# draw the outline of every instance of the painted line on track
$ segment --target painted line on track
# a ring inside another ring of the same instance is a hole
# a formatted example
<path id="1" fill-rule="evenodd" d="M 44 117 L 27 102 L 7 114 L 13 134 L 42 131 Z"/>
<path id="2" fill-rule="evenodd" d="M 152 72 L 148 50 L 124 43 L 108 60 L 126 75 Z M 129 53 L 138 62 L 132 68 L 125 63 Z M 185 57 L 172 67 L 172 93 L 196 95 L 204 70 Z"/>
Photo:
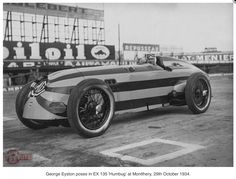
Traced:
<path id="1" fill-rule="evenodd" d="M 16 117 L 5 117 L 4 115 L 3 119 L 4 123 L 5 121 L 9 121 L 16 120 Z"/>
<path id="2" fill-rule="evenodd" d="M 51 162 L 51 159 L 50 159 L 38 154 L 33 154 L 32 159 L 33 162 Z"/>
<path id="3" fill-rule="evenodd" d="M 223 76 L 232 76 L 234 74 L 232 73 L 218 73 L 214 74 L 209 74 L 210 77 L 214 77 Z"/>
<path id="4" fill-rule="evenodd" d="M 101 154 L 112 157 L 119 158 L 124 161 L 129 161 L 137 163 L 144 165 L 153 165 L 162 162 L 174 159 L 175 158 L 188 154 L 201 149 L 206 148 L 204 147 L 199 145 L 180 142 L 162 139 L 156 138 L 154 139 L 146 140 L 144 141 L 130 144 L 115 148 L 110 149 L 103 151 L 100 152 Z M 160 143 L 168 144 L 183 147 L 183 149 L 173 152 L 159 156 L 149 159 L 143 159 L 127 155 L 124 155 L 117 152 L 120 152 L 126 150 L 131 149 L 150 144 L 155 143 L 155 142 Z"/>
<path id="5" fill-rule="evenodd" d="M 107 140 L 112 140 L 119 139 L 124 137 L 124 135 L 120 135 L 116 136 L 107 138 Z"/>

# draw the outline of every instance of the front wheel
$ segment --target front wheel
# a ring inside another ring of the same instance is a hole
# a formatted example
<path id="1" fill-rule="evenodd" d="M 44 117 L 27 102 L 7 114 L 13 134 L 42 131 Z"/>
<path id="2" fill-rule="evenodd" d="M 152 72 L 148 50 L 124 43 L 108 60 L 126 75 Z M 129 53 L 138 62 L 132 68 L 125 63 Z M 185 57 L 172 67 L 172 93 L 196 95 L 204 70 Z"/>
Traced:
<path id="1" fill-rule="evenodd" d="M 29 97 L 28 96 L 30 92 L 30 90 L 31 82 L 27 84 L 18 92 L 15 104 L 16 113 L 18 117 L 19 120 L 27 127 L 35 130 L 47 128 L 47 125 L 46 125 L 42 123 L 37 122 L 33 120 L 24 118 L 23 115 L 24 106 Z"/>
<path id="2" fill-rule="evenodd" d="M 113 95 L 111 89 L 102 80 L 94 79 L 88 79 L 83 81 L 73 88 L 68 101 L 67 112 L 70 125 L 76 132 L 86 137 L 93 137 L 101 135 L 107 130 L 110 124 L 114 114 L 114 108 L 115 104 Z"/>
<path id="3" fill-rule="evenodd" d="M 212 93 L 210 83 L 208 79 L 205 74 L 201 73 L 196 73 L 194 74 L 193 74 L 188 78 L 187 83 L 185 89 L 185 96 L 186 102 L 190 110 L 195 114 L 203 113 L 209 108 L 211 100 Z"/>

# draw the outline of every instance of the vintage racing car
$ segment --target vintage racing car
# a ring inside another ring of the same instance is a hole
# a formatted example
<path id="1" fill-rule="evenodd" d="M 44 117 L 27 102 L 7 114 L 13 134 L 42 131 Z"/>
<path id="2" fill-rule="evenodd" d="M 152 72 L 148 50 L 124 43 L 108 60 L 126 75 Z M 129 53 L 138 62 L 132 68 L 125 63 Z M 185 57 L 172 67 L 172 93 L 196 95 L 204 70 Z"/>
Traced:
<path id="1" fill-rule="evenodd" d="M 124 66 L 104 66 L 84 68 L 78 68 L 58 71 L 29 83 L 22 88 L 18 94 L 16 100 L 16 112 L 19 119 L 24 125 L 32 129 L 42 129 L 51 126 L 70 126 L 78 133 L 87 137 L 94 137 L 103 134 L 108 128 L 113 118 L 114 114 L 133 111 L 148 110 L 159 106 L 172 105 L 178 106 L 187 105 L 190 110 L 196 114 L 205 112 L 209 107 L 211 100 L 211 88 L 208 75 L 196 67 L 184 61 L 168 57 L 155 57 L 154 62 L 140 65 Z"/>

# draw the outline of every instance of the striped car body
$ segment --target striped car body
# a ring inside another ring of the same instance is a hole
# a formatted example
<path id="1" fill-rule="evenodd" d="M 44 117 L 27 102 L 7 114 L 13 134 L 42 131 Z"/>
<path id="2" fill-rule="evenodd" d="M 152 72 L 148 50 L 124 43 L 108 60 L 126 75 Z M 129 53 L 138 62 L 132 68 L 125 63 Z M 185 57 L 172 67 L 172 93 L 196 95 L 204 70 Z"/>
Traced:
<path id="1" fill-rule="evenodd" d="M 84 68 L 71 69 L 59 71 L 48 75 L 47 82 L 43 80 L 37 82 L 36 87 L 38 94 L 36 95 L 31 95 L 25 103 L 23 111 L 23 117 L 27 119 L 44 120 L 48 120 L 67 119 L 67 105 L 70 94 L 74 86 L 87 79 L 99 79 L 104 81 L 111 89 L 113 93 L 115 101 L 115 112 L 120 113 L 140 110 L 144 110 L 157 107 L 159 105 L 163 105 L 170 102 L 169 95 L 174 91 L 178 93 L 184 93 L 184 89 L 186 84 L 186 81 L 191 74 L 202 71 L 194 66 L 183 61 L 171 58 L 163 58 L 164 64 L 171 67 L 173 71 L 167 71 L 157 65 L 150 64 L 126 66 L 104 66 Z M 42 82 L 46 82 L 43 85 Z"/>

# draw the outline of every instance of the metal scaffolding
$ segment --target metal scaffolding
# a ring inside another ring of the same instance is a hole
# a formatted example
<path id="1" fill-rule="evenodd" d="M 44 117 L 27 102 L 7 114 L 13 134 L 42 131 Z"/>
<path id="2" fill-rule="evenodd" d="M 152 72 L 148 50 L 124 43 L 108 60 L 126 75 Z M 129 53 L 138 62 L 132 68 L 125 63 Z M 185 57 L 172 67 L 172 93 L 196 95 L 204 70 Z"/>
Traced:
<path id="1" fill-rule="evenodd" d="M 100 19 L 80 18 L 76 16 L 72 17 L 64 16 L 58 13 L 51 14 L 49 13 L 37 13 L 39 11 L 27 11 L 23 9 L 21 13 L 17 5 L 16 7 L 11 5 L 11 8 L 4 8 L 4 18 L 3 16 L 4 24 L 4 40 L 7 41 L 37 42 L 44 43 L 50 43 L 57 42 L 77 44 L 105 44 L 105 38 L 104 21 Z M 92 13 L 91 9 L 89 12 Z"/>

